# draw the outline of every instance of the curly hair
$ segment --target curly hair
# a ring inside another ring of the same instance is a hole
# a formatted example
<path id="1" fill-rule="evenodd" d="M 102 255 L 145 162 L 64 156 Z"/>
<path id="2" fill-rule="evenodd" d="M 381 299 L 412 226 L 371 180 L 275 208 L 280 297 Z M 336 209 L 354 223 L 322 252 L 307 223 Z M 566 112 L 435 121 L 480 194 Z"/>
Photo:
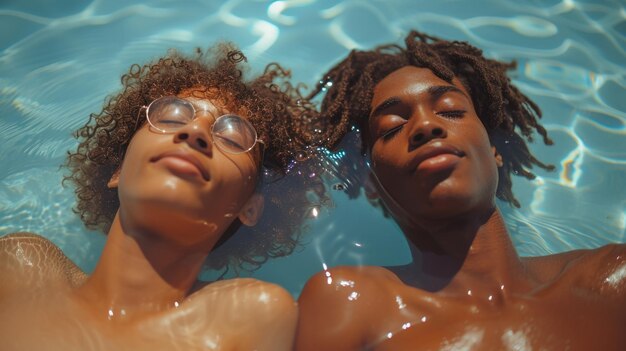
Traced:
<path id="1" fill-rule="evenodd" d="M 302 137 L 309 143 L 315 143 L 331 149 L 336 147 L 352 126 L 367 132 L 374 87 L 387 75 L 405 66 L 415 66 L 429 69 L 440 78 L 450 83 L 456 76 L 469 92 L 478 115 L 487 131 L 491 142 L 503 157 L 504 165 L 499 168 L 499 181 L 496 196 L 517 207 L 521 206 L 512 193 L 511 173 L 532 179 L 536 176 L 527 169 L 535 165 L 551 171 L 555 166 L 545 164 L 536 159 L 529 150 L 526 141 L 532 141 L 532 135 L 535 130 L 547 145 L 553 144 L 546 131 L 539 121 L 541 114 L 539 107 L 512 84 L 506 72 L 517 67 L 515 62 L 505 63 L 485 58 L 481 50 L 465 42 L 444 40 L 412 30 L 405 38 L 405 48 L 398 45 L 382 45 L 371 51 L 352 51 L 346 58 L 329 70 L 308 97 L 312 99 L 322 92 L 327 92 L 323 98 L 320 119 L 315 122 L 315 130 L 323 130 L 321 134 L 311 133 Z M 368 138 L 362 138 L 362 152 L 369 151 Z"/>
<path id="2" fill-rule="evenodd" d="M 121 78 L 122 88 L 120 92 L 106 98 L 101 112 L 91 114 L 87 123 L 74 133 L 79 142 L 76 152 L 69 152 L 65 164 L 70 172 L 63 179 L 74 184 L 77 202 L 74 210 L 88 228 L 107 232 L 120 205 L 116 189 L 108 189 L 107 183 L 115 171 L 120 167 L 127 148 L 136 131 L 143 125 L 140 114 L 142 108 L 161 96 L 176 95 L 185 90 L 202 88 L 208 96 L 217 98 L 230 110 L 248 111 L 248 119 L 256 130 L 260 139 L 266 140 L 262 176 L 265 180 L 270 173 L 285 178 L 280 182 L 260 182 L 261 189 L 267 200 L 266 213 L 281 212 L 270 221 L 264 220 L 239 237 L 236 244 L 226 242 L 242 225 L 237 219 L 218 242 L 219 250 L 212 252 L 206 263 L 207 268 L 228 270 L 232 266 L 236 268 L 255 269 L 269 257 L 282 256 L 291 253 L 297 245 L 300 231 L 303 227 L 306 212 L 315 205 L 305 192 L 314 188 L 321 203 L 325 195 L 316 178 L 303 177 L 296 172 L 287 172 L 294 164 L 294 151 L 305 147 L 290 135 L 302 128 L 303 120 L 316 114 L 314 106 L 301 96 L 300 87 L 289 84 L 290 72 L 274 62 L 269 64 L 261 75 L 249 81 L 244 80 L 244 70 L 248 69 L 245 55 L 229 43 L 221 43 L 206 50 L 196 49 L 195 54 L 186 56 L 171 49 L 164 57 L 143 65 L 133 64 Z M 280 183 L 297 182 L 287 193 Z M 307 167 L 306 162 L 298 167 Z"/>

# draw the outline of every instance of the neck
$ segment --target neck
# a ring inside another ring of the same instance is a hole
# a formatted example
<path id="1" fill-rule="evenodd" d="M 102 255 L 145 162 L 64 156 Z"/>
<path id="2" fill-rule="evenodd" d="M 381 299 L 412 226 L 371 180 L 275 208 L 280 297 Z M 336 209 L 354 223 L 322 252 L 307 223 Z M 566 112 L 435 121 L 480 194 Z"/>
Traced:
<path id="1" fill-rule="evenodd" d="M 188 295 L 213 244 L 198 245 L 191 248 L 178 245 L 160 236 L 138 230 L 130 230 L 123 225 L 118 212 L 112 225 L 101 257 L 93 273 L 86 282 L 77 292 L 94 313 L 101 314 L 109 319 L 129 320 L 133 318 L 177 306 Z"/>
<path id="2" fill-rule="evenodd" d="M 472 215 L 452 219 L 414 222 L 410 224 L 406 223 L 402 226 L 406 235 L 418 250 L 413 249 L 413 257 L 426 276 L 422 279 L 433 279 L 436 285 L 432 290 L 443 289 L 448 292 L 472 295 L 472 290 L 476 293 L 484 289 L 486 294 L 499 292 L 505 289 L 519 290 L 529 282 L 521 261 L 508 235 L 505 224 L 498 210 L 494 208 L 482 216 Z"/>

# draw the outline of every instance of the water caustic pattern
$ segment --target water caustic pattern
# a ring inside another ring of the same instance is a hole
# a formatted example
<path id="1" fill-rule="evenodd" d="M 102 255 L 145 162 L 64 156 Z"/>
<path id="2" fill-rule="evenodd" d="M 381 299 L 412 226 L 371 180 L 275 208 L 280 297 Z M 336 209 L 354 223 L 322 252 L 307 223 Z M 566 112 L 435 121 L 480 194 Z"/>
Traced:
<path id="1" fill-rule="evenodd" d="M 60 188 L 62 173 L 58 170 L 67 150 L 76 145 L 69 134 L 102 106 L 104 96 L 119 89 L 119 77 L 131 63 L 140 62 L 162 55 L 169 47 L 189 52 L 195 47 L 207 47 L 216 40 L 231 40 L 240 45 L 258 70 L 270 61 L 279 61 L 292 69 L 295 80 L 314 85 L 322 73 L 353 48 L 369 48 L 378 44 L 400 40 L 411 27 L 445 38 L 466 40 L 483 49 L 488 57 L 504 60 L 518 59 L 518 69 L 511 76 L 519 87 L 543 108 L 545 124 L 556 146 L 532 145 L 532 151 L 543 161 L 556 165 L 554 173 L 537 170 L 536 180 L 515 179 L 513 191 L 523 206 L 518 210 L 499 204 L 519 253 L 523 255 L 540 255 L 579 248 L 589 248 L 612 242 L 626 242 L 626 93 L 626 8 L 621 1 L 400 1 L 241 1 L 91 1 L 65 1 L 62 6 L 42 1 L 3 1 L 0 12 L 0 235 L 22 230 L 40 233 L 55 242 L 82 268 L 91 270 L 103 244 L 103 236 L 88 232 L 69 209 L 74 203 L 71 189 Z M 326 182 L 335 203 L 332 208 L 312 208 L 308 233 L 302 239 L 300 250 L 288 257 L 269 261 L 252 276 L 281 284 L 297 296 L 308 276 L 324 268 L 342 264 L 399 265 L 410 259 L 407 245 L 395 223 L 383 217 L 380 210 L 371 206 L 356 184 L 356 177 L 349 154 L 316 152 L 326 169 Z"/>

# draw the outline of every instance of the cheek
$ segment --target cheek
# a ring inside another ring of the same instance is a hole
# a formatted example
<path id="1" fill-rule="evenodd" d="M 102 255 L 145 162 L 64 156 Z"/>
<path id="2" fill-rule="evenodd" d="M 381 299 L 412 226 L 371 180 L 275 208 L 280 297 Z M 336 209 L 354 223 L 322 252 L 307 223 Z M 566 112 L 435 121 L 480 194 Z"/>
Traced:
<path id="1" fill-rule="evenodd" d="M 371 157 L 372 164 L 371 168 L 381 184 L 387 191 L 394 192 L 394 188 L 398 187 L 403 188 L 404 180 L 402 168 L 401 165 L 402 163 L 398 156 L 401 154 L 390 152 L 388 145 L 382 145 L 378 142 L 372 150 Z"/>
<path id="2" fill-rule="evenodd" d="M 129 176 L 139 177 L 149 163 L 150 158 L 154 155 L 155 150 L 163 149 L 167 144 L 171 143 L 172 136 L 165 134 L 162 135 L 149 132 L 147 126 L 138 131 L 132 139 L 128 147 L 125 152 L 121 166 L 120 181 L 121 181 L 123 177 L 131 177 Z"/>
<path id="3" fill-rule="evenodd" d="M 212 163 L 213 167 L 214 179 L 222 189 L 225 194 L 237 196 L 239 194 L 243 197 L 249 196 L 255 189 L 259 176 L 252 160 L 249 156 L 245 155 L 226 156 L 216 154 Z"/>
<path id="4" fill-rule="evenodd" d="M 410 155 L 408 155 L 406 150 L 407 146 L 402 137 L 396 134 L 395 138 L 387 140 L 378 140 L 374 145 L 371 152 L 372 167 L 380 177 L 391 177 L 394 182 L 400 181 L 408 174 L 407 163 L 408 165 Z"/>
<path id="5" fill-rule="evenodd" d="M 400 160 L 397 160 L 398 152 L 394 152 L 391 141 L 384 142 L 379 140 L 374 145 L 370 152 L 371 152 L 371 159 L 373 167 L 382 167 L 380 168 L 396 167 Z"/>
<path id="6" fill-rule="evenodd" d="M 136 178 L 140 178 L 140 174 L 145 166 L 141 156 L 140 151 L 131 144 L 127 149 L 122 162 L 120 166 L 121 167 L 120 178 L 120 185 L 127 182 L 131 181 Z"/>
<path id="7" fill-rule="evenodd" d="M 371 151 L 371 168 L 377 178 L 381 181 L 386 180 L 388 171 L 391 167 L 391 163 L 389 159 L 386 158 L 382 152 L 379 151 L 380 147 L 375 146 Z"/>
<path id="8" fill-rule="evenodd" d="M 474 162 L 474 168 L 471 172 L 476 174 L 476 177 L 473 177 L 478 186 L 483 187 L 483 190 L 486 191 L 491 188 L 495 188 L 497 185 L 499 176 L 498 171 L 497 161 L 493 150 L 488 142 L 484 142 L 472 149 L 472 153 L 478 162 Z"/>

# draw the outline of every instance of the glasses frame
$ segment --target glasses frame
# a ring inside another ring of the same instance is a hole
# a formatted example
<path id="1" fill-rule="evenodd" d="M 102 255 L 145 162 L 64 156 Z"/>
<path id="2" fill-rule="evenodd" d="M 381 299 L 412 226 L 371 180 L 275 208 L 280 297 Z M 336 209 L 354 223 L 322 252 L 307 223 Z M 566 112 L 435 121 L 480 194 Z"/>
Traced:
<path id="1" fill-rule="evenodd" d="M 229 113 L 217 117 L 211 126 L 211 142 L 224 152 L 231 154 L 242 154 L 251 151 L 257 144 L 261 144 L 261 165 L 264 159 L 265 144 L 263 140 L 258 138 L 258 134 L 256 130 L 249 121 L 236 114 Z M 234 116 L 244 121 L 248 125 L 254 133 L 254 143 L 247 149 L 239 152 L 235 152 L 226 148 L 227 147 L 222 146 L 220 142 L 215 142 L 216 139 L 214 131 L 214 127 L 220 119 L 227 117 L 231 117 Z M 185 124 L 189 123 L 197 118 L 195 106 L 189 101 L 176 96 L 163 96 L 154 100 L 149 104 L 141 107 L 140 112 L 141 114 L 141 109 L 145 109 L 145 115 L 147 121 L 151 127 L 163 134 L 171 134 L 175 133 L 184 126 L 172 131 L 162 129 L 153 124 L 149 117 L 149 111 L 151 106 L 156 102 L 163 99 L 170 98 L 183 102 L 185 104 L 190 106 L 193 112 L 193 115 L 191 120 Z"/>

